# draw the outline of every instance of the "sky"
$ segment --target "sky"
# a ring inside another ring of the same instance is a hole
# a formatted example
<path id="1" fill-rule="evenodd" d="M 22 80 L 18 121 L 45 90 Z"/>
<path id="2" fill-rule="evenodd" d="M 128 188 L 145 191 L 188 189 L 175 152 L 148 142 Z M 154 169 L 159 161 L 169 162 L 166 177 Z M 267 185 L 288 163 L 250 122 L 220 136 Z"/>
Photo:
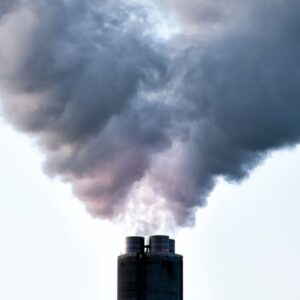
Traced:
<path id="1" fill-rule="evenodd" d="M 177 252 L 184 255 L 184 299 L 299 299 L 300 293 L 296 280 L 299 276 L 298 200 L 299 196 L 300 131 L 299 82 L 299 5 L 297 1 L 256 1 L 190 0 L 185 2 L 164 0 L 142 1 L 100 1 L 56 0 L 50 1 L 17 0 L 0 2 L 0 95 L 1 103 L 0 210 L 0 297 L 4 299 L 116 299 L 116 257 L 122 252 L 124 235 L 129 234 L 171 234 L 177 240 Z"/>
<path id="2" fill-rule="evenodd" d="M 116 299 L 116 269 L 117 257 L 123 250 L 124 233 L 118 225 L 91 218 L 81 203 L 72 194 L 68 185 L 56 180 L 51 180 L 42 172 L 41 163 L 43 156 L 28 137 L 17 132 L 2 121 L 0 126 L 1 148 L 0 177 L 1 181 L 0 198 L 0 234 L 1 238 L 0 257 L 0 297 L 5 300 L 72 299 L 77 300 Z M 184 291 L 185 299 L 193 300 L 202 299 L 208 300 L 267 299 L 299 299 L 300 291 L 298 282 L 300 266 L 299 209 L 300 147 L 275 152 L 252 173 L 249 179 L 238 185 L 221 182 L 210 196 L 208 206 L 197 211 L 197 221 L 195 227 L 181 230 L 176 236 L 177 252 L 184 255 Z"/>

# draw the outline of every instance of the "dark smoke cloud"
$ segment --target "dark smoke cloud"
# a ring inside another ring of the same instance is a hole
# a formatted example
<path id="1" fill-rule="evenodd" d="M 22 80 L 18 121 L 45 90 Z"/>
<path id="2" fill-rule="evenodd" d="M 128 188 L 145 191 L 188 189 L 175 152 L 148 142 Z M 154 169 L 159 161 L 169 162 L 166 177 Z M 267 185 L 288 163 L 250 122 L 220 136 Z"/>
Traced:
<path id="1" fill-rule="evenodd" d="M 45 170 L 49 175 L 58 176 L 72 184 L 74 191 L 93 215 L 118 220 L 131 214 L 132 203 L 136 203 L 133 222 L 145 223 L 145 215 L 137 217 L 140 203 L 170 213 L 176 225 L 192 225 L 196 207 L 205 205 L 206 199 L 220 176 L 230 181 L 240 181 L 273 150 L 299 143 L 300 134 L 300 40 L 298 34 L 300 30 L 300 4 L 296 1 L 254 1 L 250 4 L 245 1 L 188 1 L 183 8 L 181 1 L 163 1 L 165 6 L 180 15 L 183 31 L 173 39 L 162 41 L 155 37 L 148 10 L 141 5 L 107 1 L 47 0 L 41 1 L 25 0 L 14 6 L 0 5 L 0 17 L 5 14 L 0 26 L 0 79 L 5 115 L 17 127 L 33 136 L 46 153 Z M 157 225 L 158 212 L 146 217 Z M 149 200 L 148 191 L 155 195 Z"/>
<path id="2" fill-rule="evenodd" d="M 203 44 L 196 39 L 191 40 L 191 46 L 177 61 L 172 73 L 175 78 L 176 86 L 173 97 L 178 97 L 178 105 L 186 114 L 186 123 L 190 130 L 188 141 L 182 142 L 182 155 L 178 155 L 175 163 L 167 160 L 162 172 L 158 167 L 154 173 L 160 190 L 166 199 L 171 199 L 178 204 L 174 212 L 179 223 L 186 224 L 186 215 L 194 211 L 195 205 L 204 205 L 207 196 L 215 184 L 218 177 L 223 177 L 230 181 L 239 181 L 246 177 L 249 173 L 271 150 L 294 145 L 299 142 L 300 134 L 300 40 L 298 35 L 300 28 L 300 4 L 296 1 L 261 1 L 250 7 L 247 13 L 243 13 L 243 19 L 237 17 L 234 26 L 230 25 L 229 30 L 210 43 Z M 173 173 L 173 167 L 177 175 L 163 179 L 165 172 Z M 173 203 L 169 202 L 170 207 L 176 207 Z"/>
<path id="3" fill-rule="evenodd" d="M 0 5 L 0 23 L 2 18 L 3 17 L 8 14 L 14 9 L 15 9 L 19 2 L 18 0 L 1 0 Z"/>
<path id="4" fill-rule="evenodd" d="M 52 1 L 25 1 L 1 27 L 1 37 L 4 42 L 0 48 L 1 58 L 4 68 L 1 72 L 3 88 L 6 92 L 4 102 L 7 118 L 22 130 L 35 136 L 47 154 L 45 166 L 46 173 L 57 175 L 72 183 L 75 193 L 82 199 L 93 214 L 109 218 L 120 213 L 124 204 L 124 199 L 132 184 L 143 176 L 148 165 L 152 152 L 159 151 L 168 145 L 169 139 L 165 132 L 168 122 L 169 113 L 164 106 L 155 100 L 155 92 L 166 69 L 164 57 L 157 51 L 159 47 L 151 36 L 147 19 L 142 7 L 125 5 L 116 1 L 112 4 L 104 1 Z M 147 89 L 151 89 L 151 98 L 145 94 Z"/>
<path id="5" fill-rule="evenodd" d="M 212 34 L 221 31 L 233 21 L 240 17 L 245 12 L 247 7 L 251 5 L 250 1 L 244 0 L 188 0 L 183 1 L 181 0 L 155 0 L 161 8 L 173 12 L 177 19 L 180 21 L 185 33 L 197 35 L 201 35 L 211 37 Z"/>

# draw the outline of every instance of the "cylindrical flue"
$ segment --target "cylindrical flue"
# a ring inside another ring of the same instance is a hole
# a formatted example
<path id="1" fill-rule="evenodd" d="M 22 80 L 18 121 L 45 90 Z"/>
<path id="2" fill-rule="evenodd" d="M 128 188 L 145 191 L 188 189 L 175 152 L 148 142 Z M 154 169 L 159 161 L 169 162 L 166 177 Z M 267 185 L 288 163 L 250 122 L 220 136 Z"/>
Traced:
<path id="1" fill-rule="evenodd" d="M 175 240 L 174 239 L 170 239 L 169 242 L 169 252 L 171 253 L 175 253 Z"/>
<path id="2" fill-rule="evenodd" d="M 126 237 L 126 253 L 140 253 L 144 252 L 145 242 L 145 241 L 144 237 L 134 236 L 129 236 L 131 237 Z"/>
<path id="3" fill-rule="evenodd" d="M 170 246 L 169 237 L 164 235 L 153 235 L 155 236 L 151 236 L 149 240 L 150 242 L 150 251 L 153 252 L 169 252 L 170 248 Z"/>

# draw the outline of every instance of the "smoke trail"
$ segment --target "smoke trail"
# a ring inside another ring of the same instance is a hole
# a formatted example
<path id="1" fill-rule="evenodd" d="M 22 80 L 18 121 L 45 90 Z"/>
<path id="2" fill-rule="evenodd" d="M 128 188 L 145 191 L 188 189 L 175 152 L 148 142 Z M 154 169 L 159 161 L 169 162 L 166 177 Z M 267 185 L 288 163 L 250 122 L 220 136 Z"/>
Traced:
<path id="1" fill-rule="evenodd" d="M 281 147 L 292 146 L 299 142 L 300 134 L 300 64 L 300 41 L 298 34 L 300 27 L 299 11 L 300 5 L 297 1 L 258 1 L 249 5 L 243 4 L 245 10 L 214 38 L 210 42 L 196 35 L 192 37 L 188 48 L 178 59 L 172 71 L 174 83 L 173 87 L 174 95 L 181 113 L 185 112 L 185 123 L 190 131 L 188 139 L 177 144 L 177 150 L 170 151 L 169 155 L 161 156 L 161 160 L 153 171 L 153 181 L 157 183 L 157 188 L 164 197 L 173 201 L 168 203 L 179 224 L 186 224 L 186 215 L 192 215 L 196 206 L 205 205 L 206 198 L 220 176 L 230 181 L 241 181 L 271 151 Z M 166 172 L 172 176 L 165 176 Z"/>
<path id="2" fill-rule="evenodd" d="M 19 1 L 17 0 L 2 0 L 0 4 L 0 20 L 1 22 L 1 18 L 8 14 L 18 5 Z"/>
<path id="3" fill-rule="evenodd" d="M 164 130 L 168 125 L 168 112 L 163 104 L 155 101 L 155 91 L 158 87 L 160 78 L 164 76 L 166 63 L 148 29 L 147 19 L 142 7 L 124 5 L 116 1 L 112 5 L 111 1 L 70 1 L 23 1 L 1 27 L 1 62 L 3 67 L 1 71 L 2 89 L 6 91 L 4 102 L 7 118 L 22 130 L 34 136 L 46 152 L 45 171 L 51 175 L 57 175 L 72 184 L 75 192 L 86 204 L 88 209 L 95 215 L 110 218 L 122 211 L 126 195 L 132 184 L 142 177 L 148 165 L 151 154 L 164 148 L 170 141 Z M 146 94 L 146 89 L 151 89 L 151 99 Z"/>
<path id="4" fill-rule="evenodd" d="M 149 220 L 145 227 L 160 224 L 164 218 L 173 224 L 183 226 L 193 224 L 196 207 L 205 205 L 206 198 L 220 176 L 232 181 L 241 181 L 272 150 L 298 143 L 300 136 L 300 90 L 299 83 L 300 41 L 298 35 L 300 27 L 300 4 L 293 0 L 285 1 L 230 1 L 226 7 L 223 1 L 188 1 L 183 10 L 179 1 L 163 1 L 168 9 L 177 12 L 182 24 L 182 33 L 167 41 L 155 37 L 148 8 L 120 1 L 34 0 L 21 0 L 12 5 L 0 5 L 0 60 L 1 66 L 0 75 L 1 89 L 6 118 L 19 129 L 33 136 L 46 153 L 45 170 L 50 176 L 58 176 L 72 184 L 75 193 L 93 215 L 103 218 L 122 220 L 132 216 L 134 222 Z"/>

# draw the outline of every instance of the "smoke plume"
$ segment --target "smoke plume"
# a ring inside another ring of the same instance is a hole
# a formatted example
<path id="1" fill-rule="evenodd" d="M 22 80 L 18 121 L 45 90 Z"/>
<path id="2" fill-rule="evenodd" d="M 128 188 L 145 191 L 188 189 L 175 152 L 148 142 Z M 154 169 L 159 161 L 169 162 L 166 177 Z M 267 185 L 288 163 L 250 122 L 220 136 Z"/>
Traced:
<path id="1" fill-rule="evenodd" d="M 0 2 L 0 83 L 5 117 L 20 130 L 30 134 L 45 152 L 45 172 L 51 176 L 57 176 L 72 185 L 74 192 L 94 216 L 123 221 L 129 218 L 136 224 L 142 223 L 145 228 L 159 226 L 165 219 L 169 226 L 188 226 L 193 224 L 196 208 L 206 204 L 206 199 L 220 177 L 230 181 L 240 181 L 273 150 L 298 144 L 300 137 L 300 4 L 296 0 L 256 1 L 188 0 L 183 7 L 183 1 L 158 0 L 148 6 L 128 1 L 22 0 Z M 154 4 L 164 9 L 164 14 L 176 16 L 180 32 L 167 39 L 162 38 L 153 22 Z"/>

